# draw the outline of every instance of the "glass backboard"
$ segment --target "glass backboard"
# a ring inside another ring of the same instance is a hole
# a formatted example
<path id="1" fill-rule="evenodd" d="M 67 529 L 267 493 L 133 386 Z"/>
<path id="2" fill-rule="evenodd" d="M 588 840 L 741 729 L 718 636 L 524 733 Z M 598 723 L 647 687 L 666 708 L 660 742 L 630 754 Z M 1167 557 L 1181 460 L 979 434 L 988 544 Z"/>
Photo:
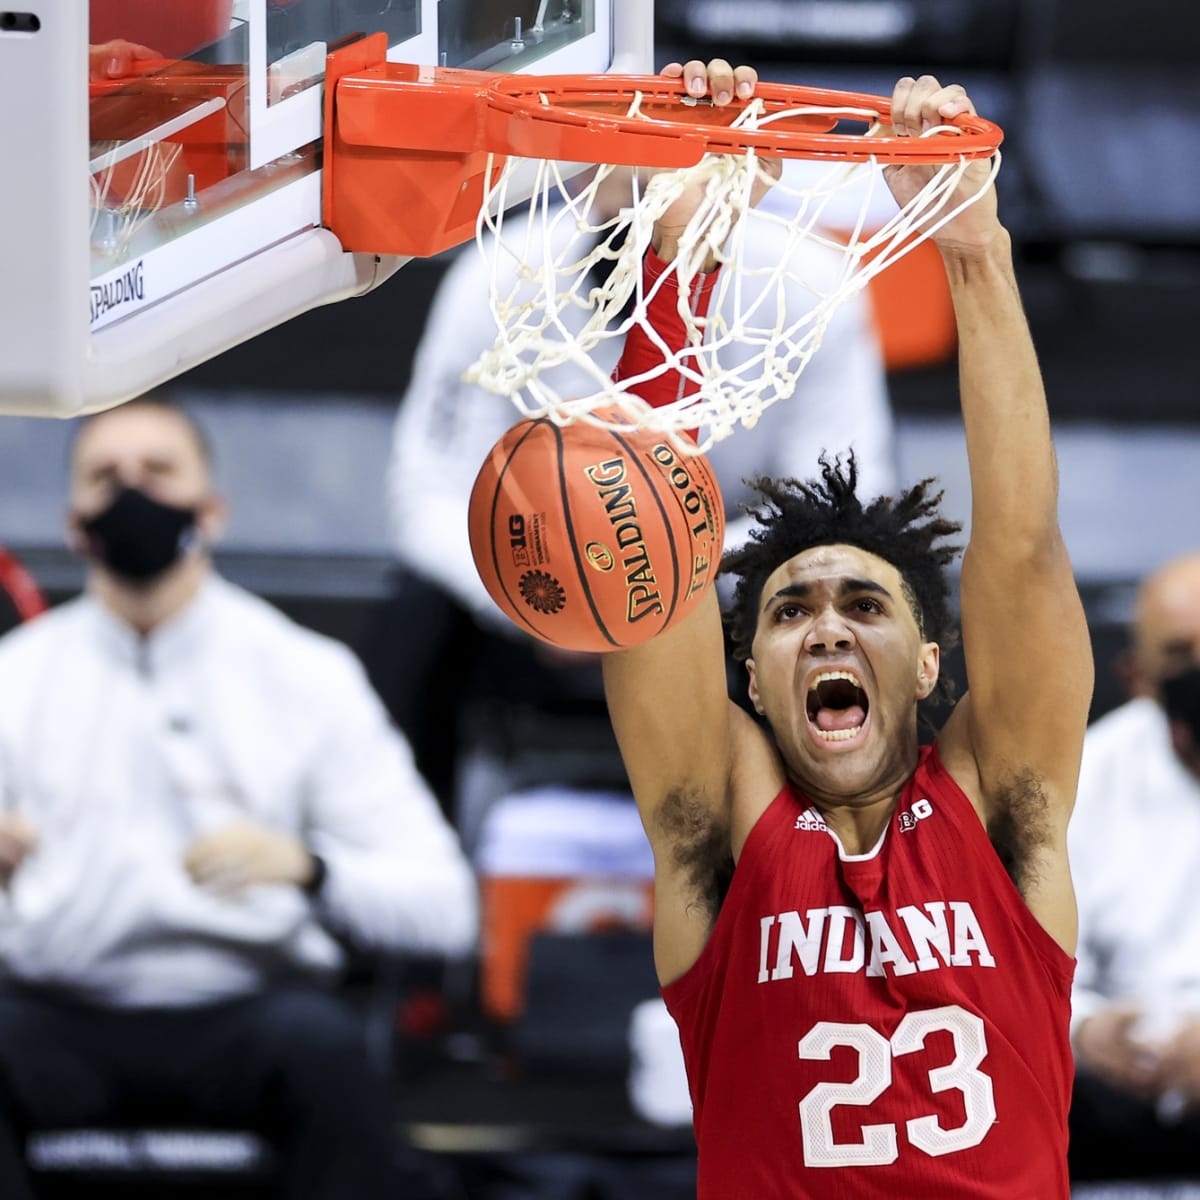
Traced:
<path id="1" fill-rule="evenodd" d="M 20 12 L 0 10 L 0 104 L 21 119 L 0 123 L 0 159 L 16 184 L 0 191 L 0 412 L 61 416 L 102 409 L 144 392 L 217 353 L 307 309 L 371 290 L 406 260 L 345 252 L 320 219 L 325 55 L 367 34 L 384 33 L 391 61 L 509 72 L 549 73 L 642 72 L 651 70 L 652 4 L 640 0 L 19 0 Z"/>

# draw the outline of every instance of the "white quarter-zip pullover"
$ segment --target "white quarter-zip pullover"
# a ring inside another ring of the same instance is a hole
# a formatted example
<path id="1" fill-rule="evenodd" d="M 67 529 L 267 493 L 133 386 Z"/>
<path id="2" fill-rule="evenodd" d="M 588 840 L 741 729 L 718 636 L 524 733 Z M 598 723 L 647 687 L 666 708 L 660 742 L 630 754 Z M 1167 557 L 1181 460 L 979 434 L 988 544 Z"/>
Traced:
<path id="1" fill-rule="evenodd" d="M 143 638 L 89 595 L 74 600 L 0 639 L 0 804 L 32 821 L 40 841 L 0 899 L 0 965 L 15 978 L 67 988 L 96 1002 L 122 1006 L 192 1005 L 253 991 L 288 969 L 330 974 L 343 958 L 333 930 L 374 946 L 456 954 L 470 945 L 478 925 L 475 882 L 453 833 L 349 649 L 293 623 L 267 603 L 214 576 L 180 615 Z M 326 861 L 327 877 L 316 900 L 293 886 L 255 886 L 227 896 L 191 881 L 183 857 L 194 838 L 245 819 L 291 833 Z"/>

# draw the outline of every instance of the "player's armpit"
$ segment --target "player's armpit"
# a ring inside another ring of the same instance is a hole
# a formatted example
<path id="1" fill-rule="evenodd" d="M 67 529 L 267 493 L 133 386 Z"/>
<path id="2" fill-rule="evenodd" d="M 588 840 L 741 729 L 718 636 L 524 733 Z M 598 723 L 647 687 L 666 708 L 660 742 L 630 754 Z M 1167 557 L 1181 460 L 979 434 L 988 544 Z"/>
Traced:
<path id="1" fill-rule="evenodd" d="M 659 982 L 665 986 L 682 976 L 696 961 L 707 943 L 733 872 L 728 807 L 721 798 L 706 795 L 698 788 L 684 784 L 668 792 L 645 818 L 654 825 L 655 858 L 654 955 Z"/>
<path id="2" fill-rule="evenodd" d="M 1067 784 L 1047 778 L 1018 756 L 980 760 L 972 743 L 971 729 L 978 724 L 974 689 L 962 698 L 938 737 L 938 751 L 944 766 L 975 808 L 996 853 L 1033 916 L 1068 955 L 1075 955 L 1078 932 L 1078 917 L 1066 846 L 1066 828 L 1074 792 L 1074 775 Z"/>

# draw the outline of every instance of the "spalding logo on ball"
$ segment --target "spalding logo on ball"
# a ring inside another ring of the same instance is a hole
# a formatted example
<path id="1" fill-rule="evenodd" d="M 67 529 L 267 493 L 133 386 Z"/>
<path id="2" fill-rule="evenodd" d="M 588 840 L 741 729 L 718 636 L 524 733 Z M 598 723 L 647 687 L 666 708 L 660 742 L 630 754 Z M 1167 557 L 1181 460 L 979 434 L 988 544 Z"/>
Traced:
<path id="1" fill-rule="evenodd" d="M 621 432 L 580 422 L 564 427 L 544 417 L 520 420 L 493 446 L 475 482 L 470 499 L 469 535 L 476 568 L 493 601 L 522 629 L 558 647 L 583 651 L 609 651 L 640 644 L 671 626 L 693 608 L 715 578 L 724 538 L 723 504 L 717 483 L 705 458 L 684 454 L 662 435 L 643 431 Z"/>

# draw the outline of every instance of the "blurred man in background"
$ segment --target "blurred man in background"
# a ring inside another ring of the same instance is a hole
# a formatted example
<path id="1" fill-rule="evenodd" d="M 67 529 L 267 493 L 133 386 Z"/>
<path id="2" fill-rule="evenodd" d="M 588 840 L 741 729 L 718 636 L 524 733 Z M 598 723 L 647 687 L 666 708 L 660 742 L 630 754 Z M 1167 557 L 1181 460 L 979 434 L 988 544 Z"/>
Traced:
<path id="1" fill-rule="evenodd" d="M 1189 553 L 1166 564 L 1143 581 L 1136 603 L 1129 674 L 1133 699 L 1095 723 L 1086 737 L 1076 810 L 1070 826 L 1070 849 L 1080 908 L 1080 938 L 1073 1004 L 1073 1039 L 1077 1069 L 1071 1125 L 1071 1167 L 1076 1178 L 1200 1176 L 1200 806 L 1200 553 Z"/>
<path id="2" fill-rule="evenodd" d="M 475 883 L 457 842 L 351 653 L 215 575 L 209 552 L 224 526 L 225 505 L 213 490 L 207 444 L 182 410 L 141 400 L 85 422 L 72 451 L 69 527 L 72 546 L 89 560 L 86 594 L 0 639 L 0 906 L 0 1192 L 9 1200 L 31 1196 L 23 1165 L 23 1137 L 38 1129 L 171 1121 L 261 1130 L 282 1153 L 288 1197 L 394 1197 L 397 1193 L 388 1092 L 366 1053 L 361 1020 L 330 988 L 344 962 L 342 938 L 376 951 L 457 954 L 471 946 L 476 930 Z"/>

